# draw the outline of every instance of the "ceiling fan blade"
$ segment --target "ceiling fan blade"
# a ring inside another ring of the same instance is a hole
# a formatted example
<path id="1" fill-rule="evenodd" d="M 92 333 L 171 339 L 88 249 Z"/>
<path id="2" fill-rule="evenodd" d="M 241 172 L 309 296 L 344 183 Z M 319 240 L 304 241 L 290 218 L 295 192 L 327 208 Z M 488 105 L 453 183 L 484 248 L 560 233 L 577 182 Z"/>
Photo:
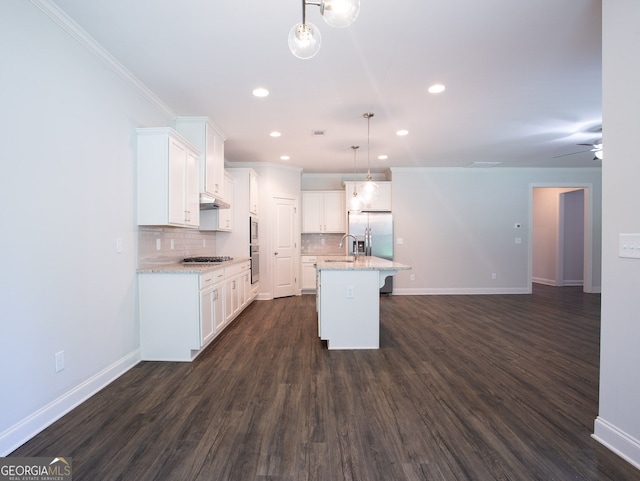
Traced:
<path id="1" fill-rule="evenodd" d="M 558 158 L 573 155 L 579 154 L 580 153 L 591 152 L 591 150 L 588 150 L 586 151 L 572 152 L 572 153 L 557 155 L 559 156 L 555 156 L 552 158 Z"/>

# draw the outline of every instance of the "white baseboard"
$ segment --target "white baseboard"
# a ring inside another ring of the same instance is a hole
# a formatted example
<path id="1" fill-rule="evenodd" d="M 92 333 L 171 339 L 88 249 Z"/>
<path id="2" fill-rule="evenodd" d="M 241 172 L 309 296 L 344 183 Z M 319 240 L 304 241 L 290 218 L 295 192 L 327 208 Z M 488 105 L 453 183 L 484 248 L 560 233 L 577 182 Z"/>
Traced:
<path id="1" fill-rule="evenodd" d="M 393 295 L 473 295 L 496 294 L 529 294 L 527 287 L 509 288 L 426 288 L 398 288 L 394 287 Z"/>
<path id="2" fill-rule="evenodd" d="M 141 356 L 140 350 L 137 349 L 114 363 L 29 416 L 15 425 L 0 433 L 0 456 L 6 456 L 30 439 L 109 384 L 140 362 Z"/>
<path id="3" fill-rule="evenodd" d="M 598 416 L 595 420 L 593 438 L 640 470 L 640 440 L 634 438 Z"/>
<path id="4" fill-rule="evenodd" d="M 553 279 L 549 279 L 536 277 L 532 277 L 532 282 L 534 283 L 546 285 L 555 287 L 557 286 L 557 282 Z"/>

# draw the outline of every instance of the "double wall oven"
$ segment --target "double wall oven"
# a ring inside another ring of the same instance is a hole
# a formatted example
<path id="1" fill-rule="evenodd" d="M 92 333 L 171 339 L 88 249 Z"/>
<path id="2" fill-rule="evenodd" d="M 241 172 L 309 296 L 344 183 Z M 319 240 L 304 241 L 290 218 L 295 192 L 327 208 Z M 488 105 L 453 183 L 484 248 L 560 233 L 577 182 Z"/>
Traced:
<path id="1" fill-rule="evenodd" d="M 258 232 L 258 220 L 257 216 L 250 216 L 249 220 L 250 226 L 249 230 L 250 234 L 249 244 L 249 250 L 251 270 L 251 283 L 253 284 L 259 281 L 259 255 Z"/>

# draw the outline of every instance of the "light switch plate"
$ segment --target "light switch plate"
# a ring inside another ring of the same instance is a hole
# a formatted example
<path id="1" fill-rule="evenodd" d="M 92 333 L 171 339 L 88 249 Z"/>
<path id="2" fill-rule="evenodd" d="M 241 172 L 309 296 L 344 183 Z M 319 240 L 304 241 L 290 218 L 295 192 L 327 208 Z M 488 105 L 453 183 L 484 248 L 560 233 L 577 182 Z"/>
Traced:
<path id="1" fill-rule="evenodd" d="M 619 257 L 626 258 L 640 258 L 640 234 L 619 234 Z"/>

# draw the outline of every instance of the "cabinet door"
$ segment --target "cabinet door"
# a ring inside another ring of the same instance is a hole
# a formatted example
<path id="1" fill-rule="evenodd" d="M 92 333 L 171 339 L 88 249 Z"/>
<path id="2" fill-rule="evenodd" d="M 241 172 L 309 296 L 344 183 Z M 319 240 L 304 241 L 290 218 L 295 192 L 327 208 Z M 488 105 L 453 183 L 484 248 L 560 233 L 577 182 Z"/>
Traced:
<path id="1" fill-rule="evenodd" d="M 323 232 L 323 194 L 319 192 L 302 192 L 302 233 L 318 233 Z"/>
<path id="2" fill-rule="evenodd" d="M 185 197 L 186 165 L 187 149 L 181 142 L 169 136 L 169 173 L 168 186 L 169 190 L 168 197 L 168 223 L 176 225 L 184 225 L 185 221 Z"/>
<path id="3" fill-rule="evenodd" d="M 225 200 L 232 206 L 228 209 L 218 209 L 219 217 L 219 222 L 218 229 L 224 231 L 231 231 L 233 227 L 233 191 L 234 187 L 233 178 L 229 175 L 225 173 Z"/>
<path id="4" fill-rule="evenodd" d="M 200 338 L 201 340 L 200 347 L 204 346 L 213 336 L 215 333 L 215 324 L 214 307 L 216 291 L 210 289 L 201 292 L 200 307 Z"/>
<path id="5" fill-rule="evenodd" d="M 185 176 L 185 225 L 192 227 L 199 227 L 199 217 L 200 213 L 199 198 L 199 158 L 197 154 L 188 148 L 186 152 Z"/>
<path id="6" fill-rule="evenodd" d="M 236 277 L 226 280 L 225 285 L 225 322 L 230 322 L 237 313 L 240 307 L 239 302 L 239 276 L 234 276 Z"/>
<path id="7" fill-rule="evenodd" d="M 257 215 L 258 213 L 258 201 L 259 197 L 258 186 L 258 179 L 256 174 L 252 171 L 250 174 L 250 184 L 249 193 L 250 209 L 249 207 L 250 213 Z"/>
<path id="8" fill-rule="evenodd" d="M 324 195 L 324 208 L 323 208 L 325 232 L 342 233 L 346 232 L 345 223 L 345 193 L 341 191 L 337 191 L 335 192 L 325 192 Z"/>
<path id="9" fill-rule="evenodd" d="M 207 190 L 209 191 L 215 196 L 222 198 L 226 198 L 224 179 L 224 142 L 221 136 L 207 123 L 207 144 L 210 145 L 211 157 L 207 159 L 207 168 L 211 170 L 212 175 L 209 178 L 210 184 Z"/>
<path id="10" fill-rule="evenodd" d="M 302 282 L 301 289 L 308 290 L 314 290 L 316 287 L 316 272 L 315 263 L 302 263 Z"/>
<path id="11" fill-rule="evenodd" d="M 367 207 L 369 210 L 376 211 L 392 211 L 391 200 L 391 182 L 377 182 L 378 188 L 378 196 L 371 200 L 371 201 Z"/>
<path id="12" fill-rule="evenodd" d="M 223 295 L 224 291 L 224 284 L 219 284 L 214 288 L 213 304 L 213 308 L 214 334 L 219 333 L 226 324 L 226 320 L 225 316 L 224 309 L 225 300 Z"/>

